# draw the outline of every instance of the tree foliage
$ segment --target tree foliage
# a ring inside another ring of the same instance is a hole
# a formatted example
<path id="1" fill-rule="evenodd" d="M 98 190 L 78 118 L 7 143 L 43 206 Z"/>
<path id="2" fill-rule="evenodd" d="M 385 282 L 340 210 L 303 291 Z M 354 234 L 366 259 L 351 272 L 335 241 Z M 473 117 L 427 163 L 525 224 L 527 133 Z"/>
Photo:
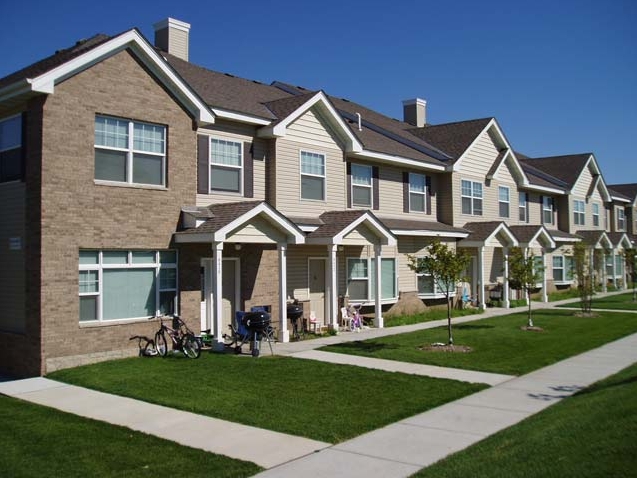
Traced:
<path id="1" fill-rule="evenodd" d="M 435 239 L 426 249 L 428 255 L 425 257 L 416 257 L 408 254 L 408 266 L 417 273 L 427 274 L 431 275 L 437 287 L 445 296 L 447 304 L 447 311 L 449 344 L 453 345 L 453 339 L 451 325 L 451 294 L 455 291 L 457 283 L 462 280 L 464 273 L 471 259 L 468 253 L 463 249 L 452 250 L 446 245 Z"/>
<path id="2" fill-rule="evenodd" d="M 528 305 L 528 326 L 533 328 L 532 311 L 531 291 L 537 287 L 538 282 L 542 281 L 544 268 L 535 261 L 535 256 L 530 249 L 527 254 L 521 247 L 512 247 L 509 251 L 509 284 L 511 288 L 524 290 Z"/>
<path id="3" fill-rule="evenodd" d="M 594 293 L 594 261 L 593 250 L 581 242 L 575 244 L 573 249 L 574 263 L 574 273 L 578 282 L 577 286 L 580 298 L 580 305 L 582 313 L 590 313 L 592 308 L 592 300 Z"/>

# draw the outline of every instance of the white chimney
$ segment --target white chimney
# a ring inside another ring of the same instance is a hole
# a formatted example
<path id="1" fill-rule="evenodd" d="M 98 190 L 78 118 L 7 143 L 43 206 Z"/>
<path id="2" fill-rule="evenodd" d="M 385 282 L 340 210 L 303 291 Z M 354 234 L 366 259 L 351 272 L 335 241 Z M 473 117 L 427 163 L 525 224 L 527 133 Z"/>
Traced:
<path id="1" fill-rule="evenodd" d="M 424 127 L 426 124 L 426 100 L 418 98 L 414 98 L 416 99 L 404 100 L 403 103 L 404 123 L 405 122 L 417 127 Z"/>
<path id="2" fill-rule="evenodd" d="M 191 25 L 187 23 L 169 17 L 153 25 L 155 30 L 155 38 L 154 42 L 155 46 L 163 51 L 187 61 L 189 58 L 189 33 Z"/>

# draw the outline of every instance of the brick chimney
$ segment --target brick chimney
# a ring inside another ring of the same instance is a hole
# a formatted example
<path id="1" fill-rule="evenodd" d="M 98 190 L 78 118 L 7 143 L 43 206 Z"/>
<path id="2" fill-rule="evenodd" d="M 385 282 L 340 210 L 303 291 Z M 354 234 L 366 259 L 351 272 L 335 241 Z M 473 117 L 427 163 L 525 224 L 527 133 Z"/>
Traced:
<path id="1" fill-rule="evenodd" d="M 416 127 L 424 127 L 426 124 L 426 100 L 418 98 L 405 100 L 404 99 L 403 104 L 404 122 L 408 123 Z"/>
<path id="2" fill-rule="evenodd" d="M 154 42 L 155 46 L 163 51 L 187 61 L 189 58 L 189 38 L 190 24 L 174 19 L 169 17 L 153 25 L 155 30 L 155 38 Z"/>

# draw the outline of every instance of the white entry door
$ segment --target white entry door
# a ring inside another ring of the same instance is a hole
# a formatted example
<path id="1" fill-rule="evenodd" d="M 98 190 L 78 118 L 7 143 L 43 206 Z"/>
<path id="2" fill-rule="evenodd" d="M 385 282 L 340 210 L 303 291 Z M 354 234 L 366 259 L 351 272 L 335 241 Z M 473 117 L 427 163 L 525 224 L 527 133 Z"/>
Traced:
<path id="1" fill-rule="evenodd" d="M 310 310 L 315 312 L 316 317 L 321 324 L 326 324 L 325 316 L 326 284 L 326 267 L 327 259 L 323 258 L 315 259 L 310 258 L 309 261 L 309 276 L 308 280 L 309 288 Z M 309 313 L 305 315 L 309 318 Z"/>
<path id="2" fill-rule="evenodd" d="M 240 263 L 238 258 L 223 258 L 222 263 L 222 328 L 221 333 L 229 333 L 229 326 L 234 318 L 235 312 L 238 308 L 240 303 Z M 212 317 L 213 312 L 212 295 L 213 288 L 212 273 L 212 259 L 206 258 L 202 260 L 202 280 L 201 325 L 202 330 L 212 329 L 213 322 Z"/>

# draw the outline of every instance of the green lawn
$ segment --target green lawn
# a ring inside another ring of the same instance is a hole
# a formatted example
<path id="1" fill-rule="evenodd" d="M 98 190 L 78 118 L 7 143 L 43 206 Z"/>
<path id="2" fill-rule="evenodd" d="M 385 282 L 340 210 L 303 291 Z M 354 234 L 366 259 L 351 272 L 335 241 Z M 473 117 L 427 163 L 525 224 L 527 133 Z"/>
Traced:
<path id="1" fill-rule="evenodd" d="M 447 312 L 446 307 L 442 308 L 438 307 L 439 308 L 433 308 L 423 313 L 404 316 L 405 315 L 390 317 L 386 317 L 384 320 L 384 326 L 389 327 L 414 324 L 424 322 L 426 322 L 443 319 L 447 319 Z M 477 314 L 481 312 L 478 308 L 474 309 L 452 309 L 452 317 L 458 317 Z"/>
<path id="2" fill-rule="evenodd" d="M 0 395 L 0 403 L 2 430 L 0 434 L 0 475 L 7 477 L 142 477 L 183 476 L 250 477 L 262 469 L 257 465 L 179 445 L 172 442 L 121 427 L 87 419 L 30 403 Z"/>
<path id="3" fill-rule="evenodd" d="M 263 356 L 257 360 L 245 356 L 223 355 L 205 353 L 196 361 L 174 356 L 165 358 L 134 358 L 101 363 L 52 373 L 49 378 L 210 416 L 332 443 L 339 442 L 416 414 L 480 390 L 486 386 L 431 378 L 283 357 Z"/>
<path id="4" fill-rule="evenodd" d="M 621 294 L 603 297 L 599 297 L 593 296 L 592 305 L 592 309 L 603 309 L 626 310 L 637 310 L 637 302 L 633 302 L 633 291 L 625 294 Z M 570 304 L 561 306 L 562 307 L 580 307 L 580 302 L 575 302 Z"/>
<path id="5" fill-rule="evenodd" d="M 637 363 L 619 373 L 525 420 L 519 424 L 496 434 L 421 471 L 414 476 L 420 478 L 448 478 L 459 477 L 504 478 L 623 477 L 636 476 L 637 430 Z"/>
<path id="6" fill-rule="evenodd" d="M 382 338 L 325 346 L 321 350 L 386 359 L 515 375 L 524 374 L 637 331 L 637 314 L 625 313 L 600 313 L 596 318 L 577 318 L 571 310 L 544 309 L 533 311 L 534 324 L 544 329 L 543 333 L 520 330 L 527 323 L 526 312 L 480 320 L 470 323 L 453 326 L 454 344 L 470 346 L 474 351 L 466 353 L 451 353 L 423 351 L 418 348 L 437 342 L 447 342 L 447 328 L 442 327 Z"/>

